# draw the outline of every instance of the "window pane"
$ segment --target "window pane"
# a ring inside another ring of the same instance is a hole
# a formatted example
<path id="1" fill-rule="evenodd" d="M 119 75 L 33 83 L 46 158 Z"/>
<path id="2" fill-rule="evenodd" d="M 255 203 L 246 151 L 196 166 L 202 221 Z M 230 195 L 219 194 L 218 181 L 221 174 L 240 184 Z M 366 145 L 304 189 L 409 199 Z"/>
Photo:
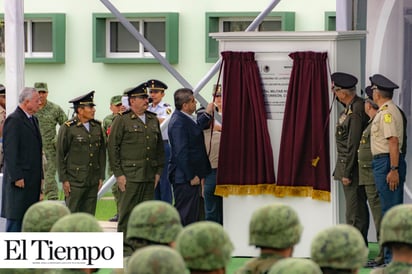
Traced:
<path id="1" fill-rule="evenodd" d="M 280 31 L 282 30 L 281 25 L 281 21 L 263 21 L 259 26 L 259 31 Z"/>
<path id="2" fill-rule="evenodd" d="M 139 52 L 139 43 L 124 27 L 120 22 L 110 22 L 110 52 Z M 131 22 L 132 25 L 139 31 L 139 22 Z"/>
<path id="3" fill-rule="evenodd" d="M 245 31 L 248 26 L 253 22 L 251 21 L 224 21 L 223 24 L 223 32 L 236 32 Z"/>
<path id="4" fill-rule="evenodd" d="M 165 22 L 145 22 L 144 25 L 144 35 L 147 40 L 160 52 L 165 52 L 166 50 L 166 45 L 165 38 L 166 40 L 165 27 Z M 147 48 L 144 52 L 148 52 Z"/>
<path id="5" fill-rule="evenodd" d="M 53 51 L 52 46 L 52 23 L 50 22 L 33 22 L 32 25 L 32 51 L 35 52 L 51 52 Z"/>

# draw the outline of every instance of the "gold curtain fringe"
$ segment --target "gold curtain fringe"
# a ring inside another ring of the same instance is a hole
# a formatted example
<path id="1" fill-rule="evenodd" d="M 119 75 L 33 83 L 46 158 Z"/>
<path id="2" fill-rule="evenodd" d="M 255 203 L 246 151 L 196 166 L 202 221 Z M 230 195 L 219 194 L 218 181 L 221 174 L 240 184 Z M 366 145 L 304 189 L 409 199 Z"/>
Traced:
<path id="1" fill-rule="evenodd" d="M 270 194 L 279 197 L 291 196 L 296 197 L 310 197 L 315 200 L 326 201 L 330 202 L 331 199 L 329 191 L 320 190 L 316 190 L 309 186 L 278 186 L 274 184 L 259 184 L 257 185 L 217 185 L 215 191 L 215 195 L 224 197 L 228 197 L 230 195 L 253 195 Z"/>
<path id="2" fill-rule="evenodd" d="M 251 195 L 270 194 L 274 195 L 273 194 L 275 191 L 275 184 L 259 184 L 255 185 L 217 185 L 215 191 L 215 195 L 219 196 L 226 197 L 230 195 Z"/>
<path id="3" fill-rule="evenodd" d="M 313 189 L 313 187 L 307 186 L 276 186 L 274 195 L 278 197 L 292 196 L 295 197 L 311 197 L 312 199 L 331 202 L 330 201 L 330 193 L 329 191 L 319 190 Z"/>

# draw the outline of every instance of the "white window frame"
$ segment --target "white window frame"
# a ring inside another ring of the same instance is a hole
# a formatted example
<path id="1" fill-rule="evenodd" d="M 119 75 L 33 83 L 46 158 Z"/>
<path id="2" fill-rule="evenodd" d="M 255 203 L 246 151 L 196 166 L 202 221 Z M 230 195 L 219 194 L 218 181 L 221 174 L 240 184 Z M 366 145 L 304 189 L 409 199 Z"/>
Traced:
<path id="1" fill-rule="evenodd" d="M 145 51 L 143 44 L 139 42 L 139 52 L 130 52 L 126 53 L 122 52 L 114 52 L 110 51 L 110 44 L 111 40 L 110 33 L 110 23 L 114 22 L 121 23 L 115 19 L 107 19 L 106 22 L 106 36 L 105 34 L 106 40 L 106 57 L 109 58 L 153 58 L 153 55 L 149 51 Z M 139 29 L 138 31 L 142 34 L 144 34 L 144 22 L 161 22 L 166 24 L 166 20 L 163 18 L 144 18 L 139 19 L 138 18 L 134 19 L 129 19 L 129 21 L 134 22 L 139 22 Z M 160 52 L 158 53 L 164 57 L 166 56 L 166 52 Z M 163 34 L 166 35 L 166 33 Z M 166 44 L 165 47 L 166 49 Z"/>
<path id="2" fill-rule="evenodd" d="M 26 23 L 27 27 L 26 31 L 27 43 L 27 48 L 25 52 L 25 58 L 51 58 L 53 57 L 53 41 L 51 47 L 52 51 L 48 52 L 35 52 L 32 50 L 33 46 L 32 41 L 32 23 L 37 23 L 46 22 L 51 24 L 51 25 L 53 29 L 53 21 L 48 19 L 25 19 L 24 22 Z M 50 35 L 52 42 L 53 40 L 53 30 L 50 31 L 52 32 L 48 34 Z"/>
<path id="3" fill-rule="evenodd" d="M 230 22 L 245 21 L 249 21 L 253 22 L 255 19 L 255 17 L 252 17 L 247 16 L 243 17 L 223 17 L 219 18 L 219 32 L 224 32 L 223 28 L 224 22 Z M 280 22 L 282 25 L 282 19 L 279 15 L 279 17 L 273 17 L 264 19 L 262 22 L 275 21 Z M 257 28 L 253 31 L 255 32 L 259 32 L 259 29 Z"/>

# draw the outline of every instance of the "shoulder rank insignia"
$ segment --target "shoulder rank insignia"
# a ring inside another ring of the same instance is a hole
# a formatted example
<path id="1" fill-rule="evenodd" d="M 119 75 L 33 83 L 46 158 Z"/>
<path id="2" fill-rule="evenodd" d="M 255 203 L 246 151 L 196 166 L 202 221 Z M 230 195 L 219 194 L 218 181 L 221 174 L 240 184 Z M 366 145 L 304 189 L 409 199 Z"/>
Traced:
<path id="1" fill-rule="evenodd" d="M 392 117 L 390 113 L 386 113 L 388 114 L 384 114 L 384 122 L 387 123 L 391 123 L 392 121 Z"/>
<path id="2" fill-rule="evenodd" d="M 121 116 L 130 112 L 132 110 L 128 109 L 122 112 L 119 112 L 118 115 Z"/>
<path id="3" fill-rule="evenodd" d="M 166 107 L 170 107 L 171 105 L 167 103 L 164 103 L 163 106 Z"/>
<path id="4" fill-rule="evenodd" d="M 70 121 L 66 121 L 65 124 L 67 127 L 70 127 L 76 124 L 76 121 L 74 120 L 68 120 Z"/>
<path id="5" fill-rule="evenodd" d="M 169 116 L 172 112 L 172 109 L 170 108 L 166 108 L 166 112 Z"/>

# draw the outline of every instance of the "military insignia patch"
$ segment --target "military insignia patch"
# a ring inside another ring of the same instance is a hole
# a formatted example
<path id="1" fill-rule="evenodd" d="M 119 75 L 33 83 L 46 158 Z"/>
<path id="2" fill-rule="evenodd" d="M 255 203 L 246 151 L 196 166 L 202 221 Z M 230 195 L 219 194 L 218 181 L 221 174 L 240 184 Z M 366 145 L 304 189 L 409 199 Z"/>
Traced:
<path id="1" fill-rule="evenodd" d="M 388 113 L 384 115 L 384 122 L 387 123 L 391 123 L 392 121 L 392 119 L 391 114 Z"/>
<path id="2" fill-rule="evenodd" d="M 168 109 L 167 107 L 166 112 L 169 116 L 172 112 L 173 111 L 169 108 Z"/>

